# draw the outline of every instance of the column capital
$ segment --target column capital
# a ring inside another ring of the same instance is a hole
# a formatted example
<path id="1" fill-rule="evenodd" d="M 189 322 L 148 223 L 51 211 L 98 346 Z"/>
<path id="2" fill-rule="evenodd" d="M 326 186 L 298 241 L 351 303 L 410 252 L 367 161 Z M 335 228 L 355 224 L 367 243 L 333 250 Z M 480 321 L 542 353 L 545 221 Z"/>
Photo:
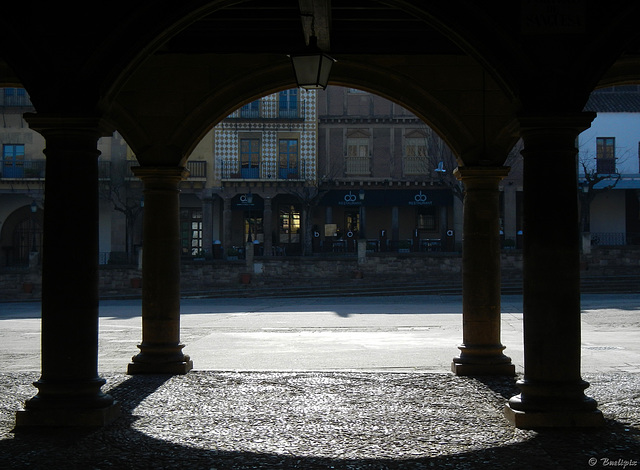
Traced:
<path id="1" fill-rule="evenodd" d="M 130 168 L 134 175 L 142 180 L 145 184 L 145 189 L 155 184 L 177 184 L 187 178 L 190 172 L 184 167 L 162 167 L 140 166 Z"/>
<path id="2" fill-rule="evenodd" d="M 511 168 L 507 166 L 499 166 L 495 167 L 485 166 L 460 166 L 454 170 L 454 174 L 458 180 L 463 181 L 467 185 L 474 182 L 481 183 L 496 184 L 508 175 Z"/>
<path id="3" fill-rule="evenodd" d="M 60 115 L 43 113 L 25 113 L 24 118 L 30 128 L 46 137 L 54 136 L 58 134 L 62 135 L 66 135 L 70 132 L 76 133 L 83 132 L 94 135 L 98 138 L 111 136 L 115 130 L 112 126 L 107 123 L 102 117 L 87 115 Z"/>

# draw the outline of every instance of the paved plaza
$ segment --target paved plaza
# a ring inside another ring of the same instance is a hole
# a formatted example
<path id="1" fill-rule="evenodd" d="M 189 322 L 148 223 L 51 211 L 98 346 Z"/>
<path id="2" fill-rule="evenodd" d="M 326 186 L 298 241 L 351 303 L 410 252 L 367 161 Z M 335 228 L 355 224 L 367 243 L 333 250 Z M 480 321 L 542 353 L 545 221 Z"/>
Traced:
<path id="1" fill-rule="evenodd" d="M 584 378 L 592 384 L 586 393 L 596 399 L 608 422 L 599 430 L 523 431 L 509 426 L 502 413 L 503 404 L 517 391 L 514 378 L 458 378 L 448 371 L 463 335 L 460 296 L 420 296 L 318 299 L 184 299 L 181 308 L 182 340 L 196 370 L 184 376 L 126 376 L 126 368 L 142 336 L 139 300 L 101 301 L 100 308 L 99 373 L 108 380 L 104 388 L 122 404 L 122 416 L 112 425 L 96 430 L 13 432 L 15 413 L 37 391 L 30 383 L 39 378 L 39 303 L 0 303 L 0 468 L 248 469 L 253 468 L 349 469 L 490 468 L 603 468 L 619 462 L 632 469 L 640 464 L 640 295 L 584 295 L 582 298 L 582 368 Z M 502 301 L 502 341 L 521 378 L 523 370 L 521 296 L 505 296 Z"/>

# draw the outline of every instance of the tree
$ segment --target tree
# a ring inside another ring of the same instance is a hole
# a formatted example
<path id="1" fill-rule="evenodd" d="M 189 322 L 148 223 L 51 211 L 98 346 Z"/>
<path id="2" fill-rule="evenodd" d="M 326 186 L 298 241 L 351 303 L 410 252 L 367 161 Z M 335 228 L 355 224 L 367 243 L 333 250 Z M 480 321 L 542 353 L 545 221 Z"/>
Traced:
<path id="1" fill-rule="evenodd" d="M 578 159 L 584 175 L 584 181 L 579 182 L 580 223 L 580 229 L 582 233 L 586 233 L 590 232 L 590 207 L 592 202 L 598 194 L 605 192 L 612 189 L 617 185 L 621 178 L 621 174 L 602 174 L 598 173 L 594 165 L 589 162 L 589 159 L 582 156 Z M 601 187 L 595 188 L 601 181 L 609 181 L 609 183 Z"/>
<path id="2" fill-rule="evenodd" d="M 125 245 L 126 261 L 129 263 L 135 263 L 133 245 L 134 247 L 134 228 L 137 220 L 143 209 L 143 196 L 141 186 L 132 184 L 136 180 L 130 171 L 131 161 L 124 159 L 110 162 L 110 170 L 107 178 L 102 179 L 99 188 L 99 192 L 100 198 L 111 203 L 114 210 L 123 214 L 125 221 Z"/>

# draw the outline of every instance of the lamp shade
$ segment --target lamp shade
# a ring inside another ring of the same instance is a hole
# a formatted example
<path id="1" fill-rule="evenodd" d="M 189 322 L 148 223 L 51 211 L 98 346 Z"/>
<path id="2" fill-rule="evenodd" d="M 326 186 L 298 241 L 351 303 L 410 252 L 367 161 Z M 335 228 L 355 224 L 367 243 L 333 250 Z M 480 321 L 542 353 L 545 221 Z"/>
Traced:
<path id="1" fill-rule="evenodd" d="M 328 83 L 330 71 L 335 59 L 326 54 L 317 47 L 317 38 L 311 35 L 308 48 L 304 51 L 300 53 L 290 55 L 291 61 L 298 86 L 305 89 L 325 89 Z"/>

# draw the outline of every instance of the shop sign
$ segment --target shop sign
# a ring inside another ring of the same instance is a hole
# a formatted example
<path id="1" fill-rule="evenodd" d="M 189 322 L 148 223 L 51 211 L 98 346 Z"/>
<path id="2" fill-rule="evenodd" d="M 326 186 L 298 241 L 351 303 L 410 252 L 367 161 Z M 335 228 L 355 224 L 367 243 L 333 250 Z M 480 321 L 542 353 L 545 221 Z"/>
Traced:
<path id="1" fill-rule="evenodd" d="M 260 196 L 253 194 L 250 203 L 246 194 L 239 194 L 233 197 L 231 202 L 231 206 L 232 210 L 263 210 L 264 206 L 264 200 Z"/>
<path id="2" fill-rule="evenodd" d="M 450 190 L 422 190 L 418 189 L 414 190 L 408 189 L 370 190 L 364 189 L 364 199 L 361 199 L 359 191 L 355 191 L 333 190 L 328 192 L 321 201 L 321 205 L 328 206 L 356 207 L 365 206 L 371 207 L 390 206 L 415 206 L 419 207 L 432 206 L 445 206 L 453 204 L 453 196 Z"/>
<path id="3" fill-rule="evenodd" d="M 433 205 L 433 201 L 425 194 L 421 191 L 418 192 L 418 193 L 414 195 L 412 199 L 409 200 L 408 205 L 413 206 L 429 206 Z"/>
<path id="4" fill-rule="evenodd" d="M 339 205 L 346 206 L 361 206 L 362 202 L 359 196 L 359 193 L 355 194 L 351 191 L 347 192 L 342 198 L 338 200 L 337 204 Z"/>

